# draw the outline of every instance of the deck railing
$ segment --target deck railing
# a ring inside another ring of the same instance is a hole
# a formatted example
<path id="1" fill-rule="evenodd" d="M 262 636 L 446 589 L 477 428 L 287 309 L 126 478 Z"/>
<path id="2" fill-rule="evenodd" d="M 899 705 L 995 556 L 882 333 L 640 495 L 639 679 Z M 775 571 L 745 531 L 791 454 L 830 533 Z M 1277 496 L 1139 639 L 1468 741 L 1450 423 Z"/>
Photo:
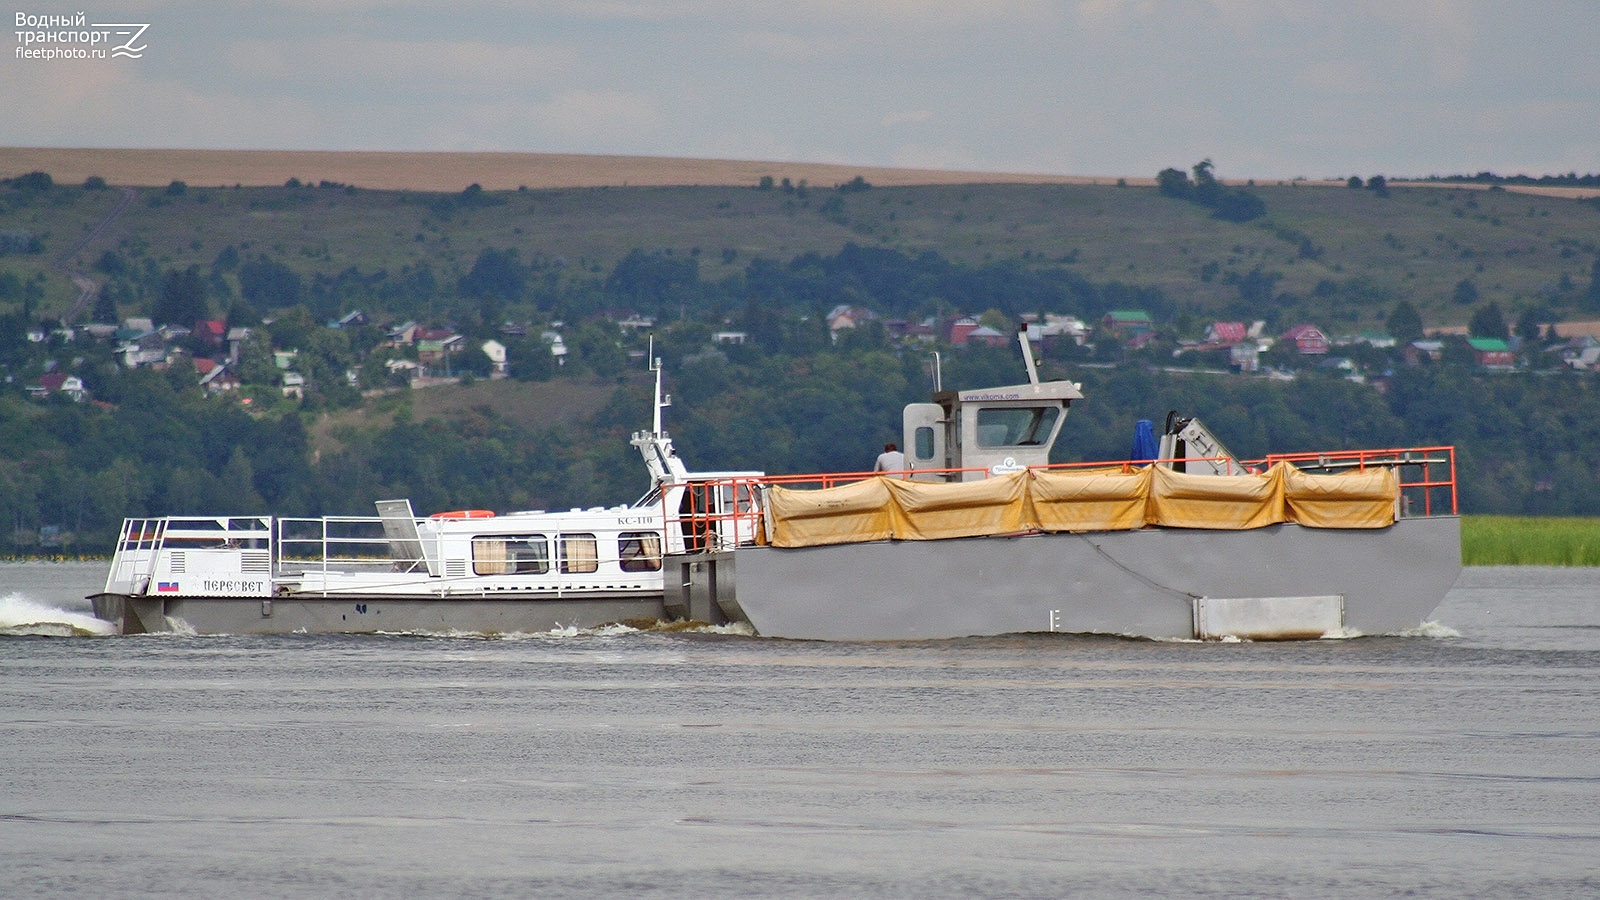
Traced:
<path id="1" fill-rule="evenodd" d="M 1453 446 L 1334 451 L 1315 453 L 1272 454 L 1260 461 L 1265 467 L 1280 462 L 1288 462 L 1305 471 L 1320 472 L 1337 472 L 1381 467 L 1394 468 L 1399 478 L 1401 497 L 1401 517 L 1459 515 L 1456 473 L 1455 450 Z"/>
<path id="2" fill-rule="evenodd" d="M 715 479 L 689 484 L 680 511 L 664 510 L 668 528 L 681 528 L 686 551 L 719 550 L 759 543 L 764 533 L 763 514 L 759 500 L 767 488 L 828 489 L 881 475 L 924 480 L 957 481 L 993 477 L 986 468 L 960 468 L 879 473 L 870 471 L 756 476 Z M 1129 473 L 1144 465 L 1204 461 L 1222 462 L 1229 472 L 1239 474 L 1262 472 L 1281 461 L 1311 473 L 1332 473 L 1388 466 L 1397 472 L 1400 493 L 1398 515 L 1403 518 L 1459 514 L 1454 446 L 1275 454 L 1256 460 L 1235 461 L 1224 457 L 1178 460 L 1103 461 L 1055 464 L 1034 468 L 1053 471 L 1118 468 Z M 717 494 L 756 498 L 758 502 L 733 508 L 715 502 Z"/>
<path id="3" fill-rule="evenodd" d="M 196 554 L 232 554 L 253 566 L 270 566 L 274 551 L 272 518 L 263 516 L 125 518 L 105 586 L 108 593 L 141 593 L 155 574 L 176 572 L 186 568 Z"/>

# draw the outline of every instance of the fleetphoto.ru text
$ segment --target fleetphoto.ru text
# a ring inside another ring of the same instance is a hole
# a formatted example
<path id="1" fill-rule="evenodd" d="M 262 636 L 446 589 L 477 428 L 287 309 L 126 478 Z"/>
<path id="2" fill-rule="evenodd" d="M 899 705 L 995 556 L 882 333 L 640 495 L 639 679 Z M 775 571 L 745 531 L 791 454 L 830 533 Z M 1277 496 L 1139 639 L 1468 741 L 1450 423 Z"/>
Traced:
<path id="1" fill-rule="evenodd" d="M 16 59 L 57 60 L 124 58 L 141 58 L 147 46 L 142 40 L 149 23 L 89 23 L 85 13 L 35 15 L 19 12 L 15 14 Z"/>

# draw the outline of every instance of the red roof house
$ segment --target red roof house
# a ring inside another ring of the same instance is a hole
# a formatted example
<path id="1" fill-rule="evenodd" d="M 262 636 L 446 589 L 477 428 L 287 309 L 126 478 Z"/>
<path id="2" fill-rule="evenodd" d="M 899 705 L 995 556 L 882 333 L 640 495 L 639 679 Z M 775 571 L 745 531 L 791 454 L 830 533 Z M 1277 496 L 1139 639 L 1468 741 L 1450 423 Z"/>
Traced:
<path id="1" fill-rule="evenodd" d="M 1329 339 L 1320 329 L 1313 325 L 1303 324 L 1292 327 L 1282 335 L 1281 340 L 1293 343 L 1297 352 L 1304 355 L 1323 354 L 1328 352 L 1330 345 Z"/>

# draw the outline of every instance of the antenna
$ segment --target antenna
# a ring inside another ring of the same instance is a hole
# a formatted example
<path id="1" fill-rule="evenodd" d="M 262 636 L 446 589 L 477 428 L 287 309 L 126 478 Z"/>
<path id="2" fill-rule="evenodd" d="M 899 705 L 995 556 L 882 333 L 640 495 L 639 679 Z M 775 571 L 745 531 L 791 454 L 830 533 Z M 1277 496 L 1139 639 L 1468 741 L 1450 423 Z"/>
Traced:
<path id="1" fill-rule="evenodd" d="M 932 373 L 935 384 L 934 387 L 935 392 L 942 391 L 942 367 L 940 353 L 937 351 L 932 351 Z"/>
<path id="2" fill-rule="evenodd" d="M 652 435 L 661 435 L 663 430 L 662 417 L 662 411 L 664 407 L 670 405 L 670 398 L 664 398 L 662 391 L 662 369 L 661 360 L 653 355 L 653 333 L 649 339 L 647 354 L 647 371 L 654 372 L 655 378 L 653 405 Z"/>

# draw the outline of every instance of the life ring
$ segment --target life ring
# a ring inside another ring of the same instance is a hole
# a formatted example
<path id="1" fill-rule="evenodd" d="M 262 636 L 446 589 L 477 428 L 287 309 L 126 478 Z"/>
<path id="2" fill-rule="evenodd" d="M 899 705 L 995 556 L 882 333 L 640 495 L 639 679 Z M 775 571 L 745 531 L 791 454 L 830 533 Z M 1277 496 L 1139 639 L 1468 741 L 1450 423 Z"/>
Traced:
<path id="1" fill-rule="evenodd" d="M 488 510 L 472 509 L 443 512 L 432 514 L 429 518 L 440 519 L 471 519 L 490 518 L 495 516 L 495 512 Z"/>

